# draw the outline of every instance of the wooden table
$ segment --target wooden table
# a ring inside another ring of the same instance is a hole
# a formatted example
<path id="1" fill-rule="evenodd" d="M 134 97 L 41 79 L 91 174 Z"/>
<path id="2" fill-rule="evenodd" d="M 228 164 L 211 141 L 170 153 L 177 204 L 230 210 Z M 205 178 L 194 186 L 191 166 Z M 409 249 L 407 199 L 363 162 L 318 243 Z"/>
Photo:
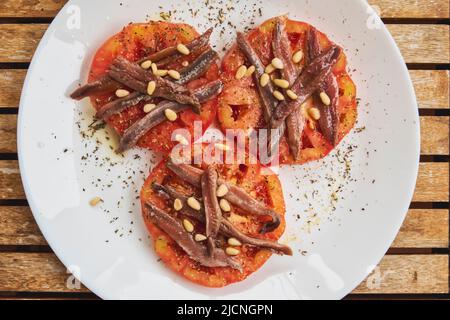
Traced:
<path id="1" fill-rule="evenodd" d="M 422 137 L 421 162 L 416 190 L 405 222 L 397 238 L 377 269 L 367 280 L 362 282 L 348 298 L 352 299 L 371 298 L 449 298 L 449 87 L 450 62 L 449 43 L 450 7 L 449 0 L 371 0 L 370 3 L 379 7 L 383 18 L 401 49 L 410 71 L 418 98 Z M 69 274 L 53 253 L 38 229 L 27 203 L 20 179 L 16 149 L 16 130 L 17 114 L 22 84 L 35 48 L 53 18 L 65 3 L 65 0 L 0 0 L 0 189 L 0 299 L 21 298 L 39 299 L 43 298 L 92 299 L 97 297 L 83 286 L 79 289 L 69 289 L 66 285 Z"/>

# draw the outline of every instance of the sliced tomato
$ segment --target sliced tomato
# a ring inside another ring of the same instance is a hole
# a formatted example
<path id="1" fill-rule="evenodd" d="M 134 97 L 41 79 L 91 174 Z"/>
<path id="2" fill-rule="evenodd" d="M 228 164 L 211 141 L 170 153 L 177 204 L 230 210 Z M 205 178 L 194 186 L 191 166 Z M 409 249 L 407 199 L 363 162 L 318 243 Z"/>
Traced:
<path id="1" fill-rule="evenodd" d="M 94 57 L 89 74 L 89 81 L 93 81 L 104 75 L 115 58 L 119 56 L 123 56 L 131 61 L 136 61 L 152 53 L 180 43 L 187 43 L 199 35 L 192 26 L 184 24 L 160 21 L 141 24 L 131 24 L 123 28 L 123 30 L 109 39 L 99 48 Z M 176 143 L 171 141 L 172 132 L 177 129 L 186 128 L 193 134 L 193 122 L 198 120 L 203 122 L 203 131 L 209 127 L 216 115 L 217 109 L 217 98 L 214 98 L 202 105 L 202 111 L 199 116 L 190 110 L 182 111 L 177 121 L 173 122 L 166 121 L 148 131 L 138 142 L 138 146 L 166 154 L 168 154 Z M 107 123 L 111 126 L 121 135 L 129 127 L 144 116 L 143 108 L 144 102 L 129 108 L 118 114 L 108 119 Z M 219 75 L 219 67 L 214 63 L 204 76 L 188 84 L 189 88 L 194 89 L 208 82 L 218 79 Z M 108 92 L 91 96 L 91 102 L 97 110 L 106 103 L 116 98 L 114 89 Z M 186 61 L 190 62 L 197 57 L 194 53 L 170 65 L 174 69 L 181 69 L 181 62 Z"/>
<path id="2" fill-rule="evenodd" d="M 262 266 L 272 256 L 269 251 L 247 246 L 241 247 L 241 253 L 236 257 L 243 267 L 243 272 L 227 267 L 206 268 L 189 258 L 183 250 L 173 241 L 171 237 L 160 229 L 149 219 L 147 214 L 143 210 L 143 216 L 147 227 L 153 239 L 155 251 L 161 259 L 170 269 L 191 281 L 203 286 L 212 287 L 221 287 L 243 280 Z M 280 226 L 272 232 L 262 235 L 258 233 L 266 218 L 248 215 L 242 210 L 233 208 L 227 219 L 243 232 L 251 236 L 275 240 L 279 239 L 285 229 L 285 222 L 284 218 L 285 206 L 280 182 L 276 175 L 261 175 L 261 166 L 257 164 L 246 165 L 216 165 L 219 175 L 223 178 L 242 187 L 260 201 L 272 208 L 283 217 Z M 177 186 L 189 192 L 200 193 L 196 189 L 179 180 L 166 166 L 166 161 L 163 161 L 155 167 L 145 182 L 141 191 L 142 208 L 146 202 L 151 202 L 166 211 L 175 214 L 170 203 L 152 190 L 151 186 L 153 182 L 170 181 L 171 185 Z M 204 227 L 194 223 L 196 232 L 204 232 Z"/>
<path id="3" fill-rule="evenodd" d="M 242 86 L 238 83 L 234 82 L 230 82 L 225 87 L 219 99 L 219 105 L 218 120 L 222 126 L 231 129 L 249 129 L 254 128 L 260 125 L 260 120 L 262 117 L 262 111 L 259 100 L 258 94 L 255 88 L 246 86 Z"/>
<path id="4" fill-rule="evenodd" d="M 239 81 L 235 80 L 235 72 L 245 61 L 244 56 L 235 44 L 224 57 L 222 64 L 222 78 L 227 89 L 219 96 L 218 117 L 222 130 L 231 129 L 241 129 L 245 130 L 266 128 L 260 103 L 253 98 L 254 93 L 257 93 L 252 79 L 247 77 Z M 340 89 L 339 108 L 339 141 L 343 139 L 355 125 L 357 116 L 356 87 L 347 71 L 347 60 L 346 55 L 342 53 L 333 69 L 333 73 L 336 75 Z M 294 160 L 290 153 L 285 137 L 280 140 L 280 164 L 299 164 L 320 159 L 327 155 L 333 148 L 325 139 L 320 130 L 320 126 L 312 120 L 308 120 L 312 124 L 303 132 L 303 147 L 300 159 Z M 248 33 L 247 38 L 265 65 L 269 63 L 273 57 L 271 46 L 272 36 L 274 25 L 274 19 L 270 19 Z M 302 50 L 307 53 L 306 40 L 307 32 L 311 26 L 303 22 L 287 20 L 286 28 L 292 51 Z M 319 42 L 322 50 L 326 50 L 333 44 L 325 34 L 319 31 Z M 242 103 L 248 96 L 252 103 Z M 314 103 L 310 100 L 307 105 L 312 107 Z M 299 65 L 304 66 L 305 58 Z"/>

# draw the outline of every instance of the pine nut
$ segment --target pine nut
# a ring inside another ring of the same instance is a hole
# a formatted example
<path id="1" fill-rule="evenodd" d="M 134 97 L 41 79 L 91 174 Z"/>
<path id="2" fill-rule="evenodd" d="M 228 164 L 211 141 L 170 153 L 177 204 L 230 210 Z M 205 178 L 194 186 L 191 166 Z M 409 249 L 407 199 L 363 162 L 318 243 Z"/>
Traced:
<path id="1" fill-rule="evenodd" d="M 176 120 L 178 117 L 176 113 L 171 109 L 169 108 L 164 111 L 164 112 L 167 119 L 172 122 Z"/>
<path id="2" fill-rule="evenodd" d="M 183 225 L 183 226 L 187 232 L 192 233 L 194 230 L 194 226 L 189 220 L 185 219 L 182 221 Z"/>
<path id="3" fill-rule="evenodd" d="M 174 200 L 174 202 L 173 206 L 176 211 L 180 211 L 183 207 L 182 201 L 181 200 L 177 198 L 177 199 Z"/>
<path id="4" fill-rule="evenodd" d="M 187 139 L 182 135 L 180 134 L 176 134 L 175 136 L 175 140 L 181 144 L 184 145 L 188 145 L 189 143 Z"/>
<path id="5" fill-rule="evenodd" d="M 151 60 L 147 60 L 141 63 L 141 67 L 144 69 L 149 69 L 151 67 L 152 63 L 152 61 Z"/>
<path id="6" fill-rule="evenodd" d="M 127 90 L 123 89 L 117 89 L 115 93 L 115 94 L 118 98 L 122 98 L 127 96 L 131 93 Z"/>
<path id="7" fill-rule="evenodd" d="M 289 88 L 290 85 L 288 81 L 284 79 L 274 79 L 273 81 L 275 85 L 281 88 L 285 89 Z"/>
<path id="8" fill-rule="evenodd" d="M 240 250 L 237 249 L 232 247 L 227 247 L 225 251 L 227 255 L 231 256 L 235 256 L 240 254 Z"/>
<path id="9" fill-rule="evenodd" d="M 183 61 L 182 64 L 183 67 L 187 67 L 189 64 L 189 62 L 187 61 Z"/>
<path id="10" fill-rule="evenodd" d="M 277 90 L 276 89 L 273 93 L 273 95 L 276 99 L 280 101 L 284 101 L 285 99 L 285 98 L 281 92 Z"/>
<path id="11" fill-rule="evenodd" d="M 168 70 L 161 69 L 161 71 L 159 68 L 158 71 L 157 69 L 155 73 L 154 71 L 154 75 L 162 77 L 166 76 L 168 74 Z"/>
<path id="12" fill-rule="evenodd" d="M 168 75 L 172 78 L 176 80 L 179 80 L 181 77 L 180 73 L 178 71 L 174 70 L 169 70 L 168 73 Z"/>
<path id="13" fill-rule="evenodd" d="M 177 49 L 180 53 L 184 55 L 188 55 L 190 54 L 190 50 L 183 44 L 182 45 L 181 43 L 177 45 Z"/>
<path id="14" fill-rule="evenodd" d="M 308 113 L 310 117 L 314 120 L 319 120 L 320 118 L 320 112 L 317 108 L 313 107 L 309 109 L 308 108 Z"/>
<path id="15" fill-rule="evenodd" d="M 238 80 L 242 79 L 246 74 L 247 70 L 247 67 L 245 65 L 241 65 L 237 70 L 236 73 L 235 78 Z"/>
<path id="16" fill-rule="evenodd" d="M 221 184 L 218 188 L 216 192 L 217 197 L 224 197 L 228 192 L 229 191 L 227 186 L 225 184 Z"/>
<path id="17" fill-rule="evenodd" d="M 222 198 L 219 202 L 219 205 L 222 210 L 222 211 L 226 212 L 230 212 L 231 211 L 231 207 L 228 201 L 227 200 Z"/>
<path id="18" fill-rule="evenodd" d="M 99 197 L 95 197 L 89 201 L 89 203 L 91 206 L 95 206 L 101 202 L 104 201 Z"/>
<path id="19" fill-rule="evenodd" d="M 154 63 L 151 64 L 152 73 L 155 74 L 157 73 L 158 69 L 157 65 Z"/>
<path id="20" fill-rule="evenodd" d="M 265 87 L 269 82 L 270 81 L 270 77 L 269 74 L 265 73 L 261 76 L 260 81 L 260 83 L 261 87 Z"/>
<path id="21" fill-rule="evenodd" d="M 298 99 L 298 95 L 293 91 L 291 90 L 287 90 L 286 93 L 289 98 L 293 100 L 297 100 Z"/>
<path id="22" fill-rule="evenodd" d="M 230 246 L 242 246 L 242 244 L 238 239 L 231 237 L 233 238 L 229 238 L 227 242 Z"/>
<path id="23" fill-rule="evenodd" d="M 226 144 L 216 143 L 215 144 L 215 148 L 216 148 L 222 151 L 229 151 L 230 149 Z"/>
<path id="24" fill-rule="evenodd" d="M 148 113 L 152 111 L 156 106 L 156 105 L 151 103 L 149 104 L 145 104 L 143 108 L 143 111 L 146 113 Z"/>
<path id="25" fill-rule="evenodd" d="M 301 62 L 301 59 L 302 61 L 304 55 L 302 50 L 299 50 L 293 54 L 292 58 L 293 62 L 297 64 L 297 63 Z"/>
<path id="26" fill-rule="evenodd" d="M 331 103 L 330 97 L 324 92 L 321 92 L 320 95 L 320 97 L 324 105 L 329 106 Z"/>
<path id="27" fill-rule="evenodd" d="M 250 77 L 255 71 L 256 69 L 254 65 L 251 65 L 247 70 L 246 74 L 245 75 L 246 77 Z"/>
<path id="28" fill-rule="evenodd" d="M 265 73 L 270 74 L 274 71 L 275 71 L 275 67 L 271 64 L 270 64 L 268 65 L 267 65 L 265 69 Z"/>
<path id="29" fill-rule="evenodd" d="M 152 95 L 154 92 L 156 88 L 156 82 L 154 81 L 150 81 L 148 84 L 147 89 L 147 93 L 148 95 Z"/>
<path id="30" fill-rule="evenodd" d="M 201 208 L 201 206 L 198 200 L 193 197 L 189 197 L 187 200 L 187 202 L 188 206 L 195 210 L 199 211 Z"/>
<path id="31" fill-rule="evenodd" d="M 277 58 L 274 58 L 271 63 L 274 68 L 279 69 L 283 69 L 284 67 L 284 65 L 281 59 Z"/>
<path id="32" fill-rule="evenodd" d="M 205 235 L 201 234 L 195 234 L 194 239 L 197 242 L 205 241 L 208 238 Z"/>

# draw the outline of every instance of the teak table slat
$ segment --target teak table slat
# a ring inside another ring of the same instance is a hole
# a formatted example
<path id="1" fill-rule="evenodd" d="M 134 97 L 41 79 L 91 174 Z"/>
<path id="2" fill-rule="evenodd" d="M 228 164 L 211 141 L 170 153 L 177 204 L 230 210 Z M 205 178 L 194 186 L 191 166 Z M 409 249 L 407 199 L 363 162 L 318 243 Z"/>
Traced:
<path id="1" fill-rule="evenodd" d="M 450 65 L 450 0 L 368 0 L 387 24 L 407 63 L 417 96 L 420 117 L 421 137 L 421 162 L 414 197 L 404 223 L 391 248 L 372 274 L 358 286 L 348 298 L 352 299 L 367 298 L 450 298 L 449 289 L 449 171 Z M 17 158 L 16 135 L 18 106 L 26 69 L 40 40 L 52 19 L 66 3 L 66 0 L 2 0 L 0 7 L 0 119 L 0 299 L 22 298 L 43 299 L 51 298 L 60 299 L 96 298 L 84 285 L 73 289 L 67 284 L 71 276 L 51 250 L 33 218 L 22 188 Z"/>
<path id="2" fill-rule="evenodd" d="M 403 25 L 387 24 L 388 28 L 396 41 L 407 63 L 448 63 L 449 59 L 449 25 L 407 24 Z M 0 40 L 2 44 L 0 48 L 0 61 L 12 63 L 23 63 L 30 62 L 34 51 L 48 26 L 48 24 L 2 24 L 0 27 Z"/>

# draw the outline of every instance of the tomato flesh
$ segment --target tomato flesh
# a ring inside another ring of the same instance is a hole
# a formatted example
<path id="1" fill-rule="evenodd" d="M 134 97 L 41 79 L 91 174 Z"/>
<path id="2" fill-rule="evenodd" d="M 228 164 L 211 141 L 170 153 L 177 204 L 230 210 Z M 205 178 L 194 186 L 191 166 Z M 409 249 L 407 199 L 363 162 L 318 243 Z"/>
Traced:
<path id="1" fill-rule="evenodd" d="M 238 68 L 245 63 L 245 57 L 235 44 L 227 53 L 222 61 L 221 72 L 221 77 L 225 84 L 225 89 L 219 97 L 218 112 L 218 119 L 223 131 L 227 129 L 259 129 L 267 127 L 259 100 L 254 98 L 258 94 L 254 83 L 251 77 L 245 77 L 239 81 L 234 78 Z M 356 86 L 347 72 L 347 59 L 343 52 L 332 70 L 337 79 L 340 91 L 338 114 L 339 112 L 338 138 L 339 142 L 349 133 L 356 123 L 357 115 Z M 300 154 L 300 158 L 296 160 L 291 156 L 286 137 L 282 137 L 280 144 L 280 164 L 301 164 L 325 157 L 333 148 L 322 135 L 319 124 L 308 118 L 308 123 L 313 122 L 303 133 L 304 146 Z M 271 46 L 274 23 L 274 19 L 270 19 L 248 33 L 247 38 L 264 64 L 269 64 L 273 57 Z M 307 52 L 306 34 L 311 25 L 302 22 L 287 20 L 286 29 L 293 53 L 299 50 Z M 333 44 L 324 33 L 319 32 L 319 42 L 322 50 L 326 50 Z M 251 97 L 251 101 L 242 104 L 243 96 Z M 304 67 L 305 59 L 300 62 L 299 67 Z"/>
<path id="2" fill-rule="evenodd" d="M 89 82 L 94 81 L 104 75 L 115 58 L 121 56 L 131 61 L 137 61 L 152 53 L 180 43 L 187 43 L 199 35 L 190 25 L 159 21 L 146 23 L 132 24 L 124 27 L 122 31 L 108 39 L 98 50 L 94 56 L 89 75 Z M 178 119 L 174 122 L 165 121 L 151 129 L 138 141 L 138 146 L 166 154 L 177 144 L 171 140 L 172 132 L 177 129 L 188 128 L 193 135 L 193 121 L 203 121 L 203 131 L 211 124 L 216 115 L 217 109 L 217 98 L 213 98 L 202 105 L 202 111 L 200 115 L 195 114 L 191 109 L 180 112 Z M 126 129 L 145 115 L 143 108 L 144 103 L 140 103 L 108 118 L 107 123 L 115 129 L 120 136 Z M 216 64 L 212 64 L 208 71 L 202 77 L 191 82 L 187 86 L 192 89 L 219 78 L 219 69 Z M 115 87 L 109 91 L 91 96 L 91 102 L 97 110 L 107 103 L 115 99 Z M 191 62 L 197 57 L 194 53 L 171 64 L 170 68 L 178 70 L 182 68 L 181 61 Z"/>
<path id="3" fill-rule="evenodd" d="M 160 229 L 151 221 L 143 209 L 143 216 L 147 227 L 152 237 L 156 253 L 169 268 L 189 280 L 200 285 L 210 287 L 221 287 L 243 280 L 262 266 L 272 256 L 270 251 L 244 245 L 240 247 L 241 253 L 236 257 L 243 268 L 243 272 L 227 267 L 220 267 L 210 268 L 204 267 L 190 258 L 186 254 L 170 236 Z M 241 209 L 233 208 L 227 219 L 243 232 L 251 236 L 274 240 L 278 240 L 285 230 L 285 222 L 284 218 L 285 206 L 280 182 L 275 175 L 260 175 L 261 165 L 217 165 L 216 167 L 220 176 L 240 186 L 259 200 L 279 213 L 282 217 L 280 226 L 272 232 L 262 235 L 258 233 L 266 218 L 247 215 Z M 155 167 L 145 182 L 141 191 L 141 204 L 144 209 L 145 202 L 150 202 L 167 212 L 175 214 L 171 203 L 153 191 L 151 185 L 155 182 L 170 181 L 171 185 L 199 195 L 200 191 L 180 180 L 166 167 L 166 161 L 163 161 Z M 204 227 L 191 220 L 195 226 L 194 233 L 199 232 L 204 233 Z"/>

